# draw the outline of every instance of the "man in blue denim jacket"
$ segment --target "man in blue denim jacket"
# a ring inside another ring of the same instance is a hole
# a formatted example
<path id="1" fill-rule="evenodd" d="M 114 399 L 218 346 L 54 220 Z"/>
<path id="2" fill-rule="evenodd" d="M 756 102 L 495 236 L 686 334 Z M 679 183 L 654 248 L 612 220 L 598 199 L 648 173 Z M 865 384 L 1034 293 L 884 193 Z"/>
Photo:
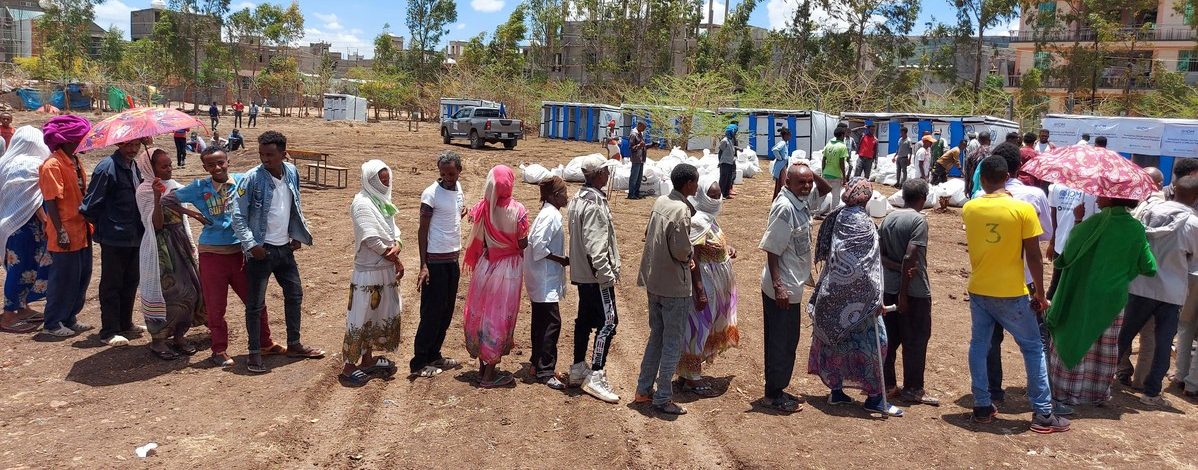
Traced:
<path id="1" fill-rule="evenodd" d="M 262 363 L 260 337 L 260 317 L 264 309 L 267 284 L 272 273 L 283 290 L 288 357 L 319 358 L 324 356 L 323 350 L 303 345 L 300 341 L 302 287 L 294 252 L 304 244 L 311 246 L 312 238 L 302 213 L 297 171 L 294 165 L 285 162 L 286 137 L 277 131 L 267 131 L 258 137 L 260 165 L 248 171 L 237 187 L 232 219 L 233 228 L 244 252 L 248 254 L 246 266 L 249 288 L 246 300 L 246 321 L 249 356 L 247 368 L 251 373 L 264 373 L 268 371 Z"/>

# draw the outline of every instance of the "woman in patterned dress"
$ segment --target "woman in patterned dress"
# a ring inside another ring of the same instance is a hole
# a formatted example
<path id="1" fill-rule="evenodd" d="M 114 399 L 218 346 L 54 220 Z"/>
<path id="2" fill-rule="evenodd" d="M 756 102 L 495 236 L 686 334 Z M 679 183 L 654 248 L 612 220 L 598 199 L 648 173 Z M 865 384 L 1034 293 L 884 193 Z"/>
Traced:
<path id="1" fill-rule="evenodd" d="M 15 333 L 25 333 L 37 330 L 41 314 L 29 308 L 29 304 L 45 299 L 50 260 L 47 250 L 42 211 L 42 197 L 38 182 L 39 168 L 51 153 L 44 143 L 41 131 L 31 126 L 23 126 L 15 132 L 7 149 L 0 158 L 0 250 L 4 255 L 4 264 L 7 272 L 4 285 L 4 303 L 3 314 L 0 318 L 0 330 Z"/>

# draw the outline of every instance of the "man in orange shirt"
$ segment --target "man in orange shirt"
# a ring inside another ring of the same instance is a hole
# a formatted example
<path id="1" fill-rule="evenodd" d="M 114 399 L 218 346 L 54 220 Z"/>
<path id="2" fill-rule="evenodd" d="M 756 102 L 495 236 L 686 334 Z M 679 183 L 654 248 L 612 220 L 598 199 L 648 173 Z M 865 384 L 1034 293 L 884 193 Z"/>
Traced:
<path id="1" fill-rule="evenodd" d="M 5 148 L 12 143 L 11 142 L 16 129 L 11 125 L 14 117 L 8 112 L 4 112 L 0 114 L 0 135 L 4 140 Z"/>
<path id="2" fill-rule="evenodd" d="M 42 165 L 39 172 L 39 186 L 43 195 L 46 214 L 50 223 L 46 229 L 48 251 L 51 255 L 52 265 L 47 288 L 47 301 L 44 314 L 44 333 L 58 337 L 68 337 L 92 329 L 91 325 L 78 321 L 77 316 L 82 309 L 92 273 L 92 255 L 90 226 L 79 211 L 86 185 L 86 179 L 75 149 L 92 127 L 87 119 L 72 114 L 52 117 L 43 127 L 44 141 L 53 153 Z"/>

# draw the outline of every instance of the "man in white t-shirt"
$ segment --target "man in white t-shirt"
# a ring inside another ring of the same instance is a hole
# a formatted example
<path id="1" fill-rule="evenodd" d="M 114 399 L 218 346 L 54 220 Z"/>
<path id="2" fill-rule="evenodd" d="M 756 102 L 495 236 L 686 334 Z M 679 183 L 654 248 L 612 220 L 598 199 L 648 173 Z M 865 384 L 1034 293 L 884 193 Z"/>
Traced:
<path id="1" fill-rule="evenodd" d="M 921 140 L 920 145 L 916 151 L 915 156 L 915 160 L 920 173 L 920 178 L 928 181 L 930 177 L 931 163 L 932 159 L 930 149 L 935 142 L 935 138 L 930 136 L 924 136 Z"/>
<path id="2" fill-rule="evenodd" d="M 555 176 L 539 184 L 542 206 L 530 229 L 524 255 L 524 269 L 527 293 L 531 302 L 531 353 L 530 362 L 537 381 L 555 390 L 565 389 L 566 385 L 556 376 L 557 348 L 561 327 L 559 301 L 565 294 L 565 269 L 570 263 L 565 250 L 564 225 L 561 210 L 568 202 L 567 184 L 559 177 Z"/>
<path id="3" fill-rule="evenodd" d="M 1090 195 L 1061 184 L 1054 183 L 1049 186 L 1048 203 L 1050 207 L 1052 224 L 1054 236 L 1048 247 L 1045 258 L 1050 261 L 1054 260 L 1059 254 L 1064 252 L 1066 242 L 1073 227 L 1078 223 L 1094 214 L 1097 200 L 1096 196 Z M 1051 299 L 1055 292 L 1057 283 L 1059 280 L 1060 270 L 1054 267 L 1050 284 L 1047 293 L 1047 298 Z M 1080 205 L 1083 211 L 1080 218 L 1075 213 L 1075 209 Z"/>
<path id="4" fill-rule="evenodd" d="M 465 212 L 464 195 L 458 182 L 462 167 L 460 156 L 453 151 L 444 151 L 439 155 L 437 164 L 440 178 L 422 192 L 418 236 L 420 264 L 417 286 L 421 298 L 420 318 L 414 340 L 414 354 L 410 364 L 411 375 L 418 377 L 433 377 L 448 369 L 459 367 L 460 361 L 441 356 L 441 350 L 456 307 L 457 294 L 460 278 L 461 220 Z"/>

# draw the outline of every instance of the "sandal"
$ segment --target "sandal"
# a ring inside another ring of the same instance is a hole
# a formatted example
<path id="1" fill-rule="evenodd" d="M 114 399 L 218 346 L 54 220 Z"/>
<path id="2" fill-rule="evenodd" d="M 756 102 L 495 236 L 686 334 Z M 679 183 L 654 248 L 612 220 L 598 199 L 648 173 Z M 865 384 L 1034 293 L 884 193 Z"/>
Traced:
<path id="1" fill-rule="evenodd" d="M 288 352 L 287 348 L 281 345 L 277 344 L 273 344 L 268 348 L 262 350 L 260 355 L 265 356 L 282 355 Z"/>
<path id="2" fill-rule="evenodd" d="M 0 331 L 19 334 L 29 333 L 35 331 L 39 328 L 40 323 L 34 321 L 29 319 L 22 319 L 24 320 L 19 320 L 8 326 L 0 326 Z"/>
<path id="3" fill-rule="evenodd" d="M 318 359 L 325 357 L 325 351 L 300 344 L 295 344 L 288 348 L 287 349 L 287 357 L 292 358 Z"/>
<path id="4" fill-rule="evenodd" d="M 230 367 L 235 364 L 232 358 L 229 357 L 227 353 L 220 353 L 212 355 L 209 359 L 210 363 L 217 367 Z"/>
<path id="5" fill-rule="evenodd" d="M 681 380 L 681 388 L 683 392 L 689 392 L 697 395 L 701 397 L 705 397 L 710 398 L 719 396 L 719 393 L 707 384 L 699 381 L 698 386 L 688 380 Z"/>
<path id="6" fill-rule="evenodd" d="M 178 350 L 178 352 L 184 355 L 189 356 L 196 354 L 198 350 L 195 346 L 184 340 L 185 341 L 179 342 L 177 341 L 173 343 L 173 347 Z"/>
<path id="7" fill-rule="evenodd" d="M 481 388 L 488 389 L 508 386 L 514 384 L 515 380 L 513 376 L 507 373 L 499 373 L 493 381 L 487 382 L 480 379 L 478 386 Z"/>
<path id="8" fill-rule="evenodd" d="M 254 374 L 262 374 L 270 371 L 261 363 L 255 363 L 251 361 L 247 363 L 247 371 Z"/>
<path id="9" fill-rule="evenodd" d="M 412 377 L 429 378 L 435 377 L 443 372 L 443 370 L 439 368 L 430 365 L 426 366 L 418 371 L 411 374 Z"/>
<path id="10" fill-rule="evenodd" d="M 802 406 L 794 396 L 784 392 L 782 397 L 771 400 L 768 404 L 768 406 L 776 410 L 787 413 L 795 413 L 803 410 Z"/>
<path id="11" fill-rule="evenodd" d="M 668 402 L 663 404 L 657 405 L 653 405 L 653 409 L 661 413 L 678 416 L 687 414 L 686 410 L 673 402 Z"/>
<path id="12" fill-rule="evenodd" d="M 461 363 L 455 359 L 451 358 L 441 358 L 429 364 L 431 366 L 442 370 L 446 370 L 455 369 L 461 366 Z"/>
<path id="13" fill-rule="evenodd" d="M 151 353 L 158 357 L 160 359 L 164 361 L 171 361 L 179 359 L 182 356 L 173 350 L 168 348 L 164 350 L 158 350 L 150 349 Z"/>
<path id="14" fill-rule="evenodd" d="M 387 359 L 382 357 L 378 357 L 373 365 L 362 368 L 367 374 L 373 374 L 378 373 L 386 378 L 391 378 L 397 371 L 397 365 Z"/>
<path id="15" fill-rule="evenodd" d="M 360 387 L 365 385 L 369 382 L 370 377 L 367 373 L 360 369 L 356 369 L 348 375 L 341 373 L 338 378 L 342 385 L 349 387 Z"/>

